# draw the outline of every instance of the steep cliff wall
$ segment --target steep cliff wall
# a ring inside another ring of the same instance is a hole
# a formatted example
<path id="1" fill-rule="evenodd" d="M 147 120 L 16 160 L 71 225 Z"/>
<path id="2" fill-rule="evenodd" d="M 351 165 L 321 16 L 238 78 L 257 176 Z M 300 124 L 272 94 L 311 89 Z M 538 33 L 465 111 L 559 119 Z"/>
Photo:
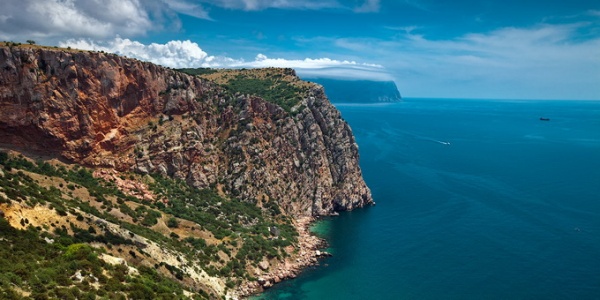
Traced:
<path id="1" fill-rule="evenodd" d="M 160 173 L 185 180 L 191 185 L 202 188 L 211 187 L 225 194 L 263 205 L 275 200 L 287 213 L 295 216 L 322 215 L 363 206 L 372 202 L 370 192 L 363 180 L 358 163 L 358 149 L 350 128 L 340 117 L 340 113 L 330 104 L 321 87 L 304 83 L 300 102 L 289 112 L 277 105 L 255 96 L 236 93 L 210 81 L 148 63 L 111 54 L 32 47 L 4 47 L 0 48 L 0 143 L 5 146 L 52 152 L 74 162 L 95 167 L 108 167 L 123 171 L 132 170 L 142 173 Z M 276 69 L 281 74 L 293 74 L 292 70 Z"/>

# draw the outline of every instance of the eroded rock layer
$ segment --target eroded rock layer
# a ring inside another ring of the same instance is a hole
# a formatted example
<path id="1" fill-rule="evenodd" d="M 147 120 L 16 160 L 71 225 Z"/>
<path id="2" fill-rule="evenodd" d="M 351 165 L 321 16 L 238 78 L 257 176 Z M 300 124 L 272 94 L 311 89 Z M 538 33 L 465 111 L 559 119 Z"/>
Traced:
<path id="1" fill-rule="evenodd" d="M 74 162 L 93 167 L 107 167 L 122 171 L 132 170 L 141 173 L 160 173 L 184 180 L 199 188 L 211 187 L 226 195 L 267 206 L 270 201 L 275 201 L 288 213 L 294 216 L 326 215 L 343 210 L 348 210 L 372 203 L 370 192 L 362 177 L 358 161 L 358 149 L 349 125 L 341 119 L 339 111 L 330 104 L 321 86 L 304 82 L 300 102 L 289 112 L 276 105 L 256 96 L 236 93 L 208 80 L 188 75 L 149 63 L 104 53 L 32 47 L 0 47 L 0 143 L 6 146 L 50 152 Z M 270 69 L 275 73 L 292 76 L 293 80 L 300 81 L 290 69 Z"/>

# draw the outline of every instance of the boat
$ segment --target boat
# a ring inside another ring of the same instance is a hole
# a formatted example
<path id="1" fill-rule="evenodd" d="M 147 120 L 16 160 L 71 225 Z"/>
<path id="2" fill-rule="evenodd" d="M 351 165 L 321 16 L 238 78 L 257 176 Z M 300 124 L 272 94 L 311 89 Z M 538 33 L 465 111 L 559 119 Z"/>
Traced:
<path id="1" fill-rule="evenodd" d="M 540 121 L 550 121 L 550 119 L 548 118 L 540 117 Z"/>

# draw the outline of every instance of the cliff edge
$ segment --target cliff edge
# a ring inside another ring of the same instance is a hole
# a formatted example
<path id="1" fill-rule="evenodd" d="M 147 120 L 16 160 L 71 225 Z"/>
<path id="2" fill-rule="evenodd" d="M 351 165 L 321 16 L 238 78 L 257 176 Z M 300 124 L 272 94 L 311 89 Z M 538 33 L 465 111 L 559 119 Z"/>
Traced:
<path id="1" fill-rule="evenodd" d="M 141 173 L 156 173 L 183 180 L 196 188 L 212 188 L 229 197 L 234 197 L 262 206 L 275 200 L 286 213 L 293 216 L 319 216 L 364 206 L 373 202 L 368 188 L 363 180 L 358 162 L 358 148 L 350 128 L 326 97 L 322 87 L 301 81 L 291 69 L 242 70 L 211 74 L 214 78 L 202 78 L 137 60 L 106 53 L 36 47 L 15 47 L 1 46 L 0 51 L 0 142 L 7 148 L 36 150 L 57 155 L 73 162 L 89 166 Z M 293 95 L 271 95 L 263 97 L 245 92 L 243 84 L 253 84 L 266 79 L 272 83 L 285 82 L 285 87 L 292 87 Z"/>

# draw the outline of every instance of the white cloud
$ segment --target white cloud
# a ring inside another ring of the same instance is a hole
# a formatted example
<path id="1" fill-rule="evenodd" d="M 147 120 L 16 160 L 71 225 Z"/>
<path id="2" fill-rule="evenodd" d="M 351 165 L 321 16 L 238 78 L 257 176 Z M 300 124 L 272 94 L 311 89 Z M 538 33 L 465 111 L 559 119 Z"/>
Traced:
<path id="1" fill-rule="evenodd" d="M 236 10 L 254 11 L 258 11 L 272 8 L 277 9 L 302 10 L 341 9 L 346 10 L 352 10 L 358 13 L 363 13 L 378 12 L 380 9 L 380 0 L 367 0 L 355 7 L 347 6 L 337 0 L 162 0 L 172 9 L 179 13 L 188 15 L 203 19 L 211 19 L 206 8 L 212 6 Z"/>
<path id="2" fill-rule="evenodd" d="M 164 0 L 168 7 L 173 10 L 179 13 L 202 19 L 212 20 L 204 7 L 200 4 L 191 1 L 181 0 Z"/>
<path id="3" fill-rule="evenodd" d="M 30 0 L 3 0 L 0 22 L 0 38 L 7 39 L 42 38 L 62 37 L 66 36 L 102 38 L 112 36 L 118 33 L 125 35 L 141 35 L 154 27 L 149 12 L 138 0 L 46 0 L 42 1 Z M 143 5 L 148 5 L 153 0 L 147 0 Z"/>
<path id="4" fill-rule="evenodd" d="M 269 58 L 263 54 L 258 54 L 254 61 L 246 62 L 242 62 L 238 64 L 232 64 L 228 67 L 248 67 L 253 68 L 276 67 L 294 68 L 300 76 L 313 77 L 327 77 L 351 79 L 389 80 L 393 79 L 387 72 L 383 66 L 377 64 L 359 63 L 355 61 L 341 60 L 336 60 L 328 58 L 318 58 L 316 59 L 306 58 L 302 60 L 292 60 L 281 58 Z"/>
<path id="5" fill-rule="evenodd" d="M 414 26 L 384 26 L 384 28 L 389 30 L 396 31 L 400 31 L 405 33 L 410 34 L 414 31 L 423 27 L 419 26 L 416 26 L 412 25 Z"/>
<path id="6" fill-rule="evenodd" d="M 327 8 L 340 8 L 344 7 L 335 0 L 248 0 L 162 0 L 168 7 L 181 14 L 189 15 L 197 18 L 211 20 L 207 7 L 213 6 L 235 10 L 256 11 L 272 8 L 281 9 L 308 10 L 317 10 Z"/>
<path id="7" fill-rule="evenodd" d="M 104 0 L 3 0 L 0 10 L 0 39 L 21 41 L 32 38 L 47 44 L 51 44 L 66 37 L 73 38 L 91 38 L 95 39 L 108 38 L 118 35 L 126 37 L 143 36 L 152 31 L 168 28 L 178 28 L 182 25 L 176 13 L 183 14 L 201 19 L 212 20 L 209 14 L 211 8 L 217 7 L 235 10 L 256 11 L 268 9 L 305 10 L 337 9 L 351 11 L 353 7 L 341 3 L 337 0 Z M 379 10 L 379 0 L 366 0 L 353 9 L 358 12 L 373 12 Z"/>
<path id="8" fill-rule="evenodd" d="M 118 37 L 110 41 L 104 42 L 95 42 L 91 40 L 81 39 L 77 40 L 73 39 L 60 43 L 60 47 L 69 47 L 80 49 L 110 52 L 151 62 L 169 67 L 182 68 L 210 67 L 215 68 L 249 68 L 282 67 L 293 68 L 297 70 L 300 75 L 313 76 L 383 80 L 391 80 L 390 76 L 381 65 L 355 62 L 357 61 L 339 60 L 327 58 L 306 58 L 302 60 L 292 60 L 281 58 L 269 58 L 263 54 L 258 54 L 254 60 L 248 61 L 221 56 L 211 56 L 201 49 L 198 44 L 190 41 L 171 41 L 165 44 L 158 44 L 154 43 L 147 45 L 128 39 Z"/>
<path id="9" fill-rule="evenodd" d="M 366 0 L 362 5 L 355 8 L 354 10 L 355 12 L 364 13 L 378 12 L 380 9 L 380 0 Z"/>
<path id="10" fill-rule="evenodd" d="M 147 45 L 128 39 L 118 37 L 111 41 L 100 43 L 89 40 L 69 40 L 60 43 L 61 48 L 69 46 L 74 48 L 81 49 L 112 52 L 121 55 L 155 63 L 165 66 L 177 68 L 192 67 L 208 67 L 216 60 L 205 52 L 195 43 L 188 40 L 184 41 L 171 41 L 165 44 L 160 44 L 154 43 Z"/>
<path id="11" fill-rule="evenodd" d="M 533 98 L 559 98 L 600 99 L 600 38 L 588 40 L 577 40 L 577 33 L 588 25 L 586 23 L 556 25 L 542 24 L 532 28 L 504 28 L 483 34 L 468 34 L 452 40 L 433 40 L 409 32 L 392 41 L 380 40 L 357 40 L 347 39 L 336 45 L 351 49 L 358 46 L 363 53 L 386 58 L 386 67 L 395 74 L 403 94 L 438 97 Z"/>
<path id="12" fill-rule="evenodd" d="M 306 58 L 302 60 L 290 60 L 279 58 L 272 59 L 263 54 L 258 54 L 253 62 L 245 64 L 254 67 L 278 67 L 301 68 L 307 68 L 314 69 L 335 67 L 346 66 L 350 66 L 358 68 L 383 69 L 383 66 L 375 64 L 359 63 L 353 61 L 343 60 L 343 61 L 326 58 L 320 58 L 316 59 Z"/>
<path id="13" fill-rule="evenodd" d="M 251 11 L 258 10 L 262 10 L 270 8 L 289 9 L 310 9 L 310 10 L 336 7 L 340 7 L 340 4 L 334 0 L 209 0 L 211 1 L 201 0 L 203 2 L 209 3 L 216 6 L 233 9 L 239 9 Z"/>

